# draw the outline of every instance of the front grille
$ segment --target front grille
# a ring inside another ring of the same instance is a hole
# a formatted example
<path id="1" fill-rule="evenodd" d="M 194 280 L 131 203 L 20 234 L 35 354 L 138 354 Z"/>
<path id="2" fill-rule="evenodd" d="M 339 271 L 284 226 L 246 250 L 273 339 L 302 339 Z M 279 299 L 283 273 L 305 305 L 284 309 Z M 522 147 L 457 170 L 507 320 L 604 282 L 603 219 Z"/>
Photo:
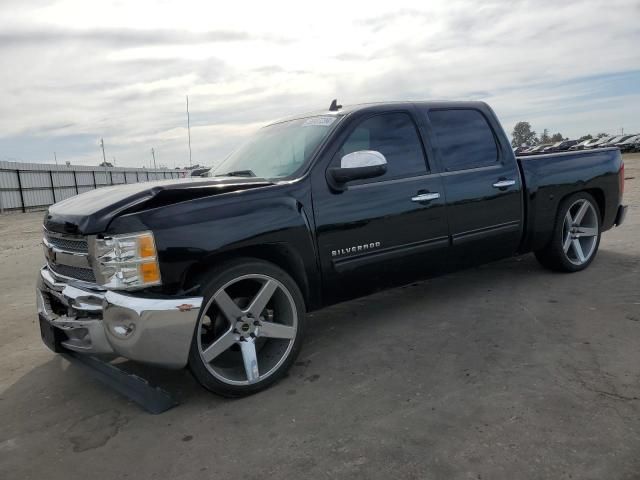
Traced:
<path id="1" fill-rule="evenodd" d="M 47 232 L 45 232 L 46 241 L 51 245 L 61 250 L 76 253 L 88 253 L 88 244 L 86 238 L 80 237 L 73 238 L 65 237 L 61 237 L 55 236 Z"/>
<path id="2" fill-rule="evenodd" d="M 89 268 L 83 268 L 59 264 L 48 265 L 54 273 L 64 277 L 68 277 L 92 283 L 96 282 L 95 276 L 93 270 Z"/>

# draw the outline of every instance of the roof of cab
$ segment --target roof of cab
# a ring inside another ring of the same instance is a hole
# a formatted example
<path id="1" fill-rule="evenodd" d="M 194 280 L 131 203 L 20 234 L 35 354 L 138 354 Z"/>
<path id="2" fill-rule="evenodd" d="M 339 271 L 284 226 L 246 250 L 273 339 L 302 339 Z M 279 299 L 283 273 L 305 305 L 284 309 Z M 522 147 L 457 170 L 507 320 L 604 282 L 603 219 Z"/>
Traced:
<path id="1" fill-rule="evenodd" d="M 416 106 L 422 108 L 472 108 L 479 109 L 490 108 L 486 102 L 478 101 L 449 101 L 439 100 L 437 101 L 399 101 L 377 102 L 348 105 L 343 106 L 338 110 L 334 111 L 326 110 L 308 112 L 283 118 L 271 123 L 270 125 L 305 118 L 316 116 L 343 116 L 351 113 L 363 111 L 377 111 L 392 108 Z"/>

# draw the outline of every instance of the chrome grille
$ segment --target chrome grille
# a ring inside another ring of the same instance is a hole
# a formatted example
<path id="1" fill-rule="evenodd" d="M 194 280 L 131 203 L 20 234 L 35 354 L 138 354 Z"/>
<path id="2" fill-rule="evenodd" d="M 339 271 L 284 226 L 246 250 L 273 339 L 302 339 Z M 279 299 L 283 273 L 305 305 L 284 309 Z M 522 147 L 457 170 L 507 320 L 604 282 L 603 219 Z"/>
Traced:
<path id="1" fill-rule="evenodd" d="M 88 253 L 88 244 L 86 238 L 80 237 L 58 236 L 49 232 L 45 231 L 45 237 L 47 242 L 51 245 L 61 250 L 76 253 Z"/>
<path id="2" fill-rule="evenodd" d="M 86 237 L 78 235 L 72 235 L 49 231 L 44 228 L 44 233 L 45 255 L 50 269 L 55 275 L 79 280 L 84 282 L 95 283 L 96 281 L 94 273 L 89 263 L 88 254 L 88 242 Z"/>
<path id="3" fill-rule="evenodd" d="M 68 277 L 91 283 L 95 283 L 96 281 L 94 273 L 92 269 L 88 268 L 73 267 L 73 266 L 58 264 L 49 264 L 49 268 L 56 274 L 61 276 Z"/>

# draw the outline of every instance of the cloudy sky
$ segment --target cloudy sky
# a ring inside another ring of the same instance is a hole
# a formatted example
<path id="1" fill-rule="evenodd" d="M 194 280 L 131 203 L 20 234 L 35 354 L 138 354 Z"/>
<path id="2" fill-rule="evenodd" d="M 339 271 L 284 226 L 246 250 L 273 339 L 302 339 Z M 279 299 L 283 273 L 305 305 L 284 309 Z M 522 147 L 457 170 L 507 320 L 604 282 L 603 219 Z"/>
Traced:
<path id="1" fill-rule="evenodd" d="M 528 120 L 539 133 L 544 128 L 570 136 L 601 132 L 640 132 L 640 0 L 577 1 L 487 1 L 461 0 L 337 2 L 245 2 L 121 0 L 0 0 L 0 160 L 53 162 L 53 155 L 76 164 L 100 163 L 99 139 L 104 138 L 108 160 L 123 166 L 149 165 L 153 146 L 161 163 L 171 167 L 188 164 L 185 95 L 190 98 L 193 163 L 216 164 L 255 128 L 285 115 L 326 108 L 335 96 L 344 104 L 387 100 L 474 99 L 490 102 L 509 132 L 518 120 Z"/>

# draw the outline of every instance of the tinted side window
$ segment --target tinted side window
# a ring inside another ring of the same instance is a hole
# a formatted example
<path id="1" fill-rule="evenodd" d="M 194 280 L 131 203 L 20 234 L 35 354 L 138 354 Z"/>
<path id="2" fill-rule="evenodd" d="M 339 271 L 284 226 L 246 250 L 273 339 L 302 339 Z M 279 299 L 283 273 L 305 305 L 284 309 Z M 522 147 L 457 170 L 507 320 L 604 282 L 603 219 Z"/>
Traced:
<path id="1" fill-rule="evenodd" d="M 361 122 L 349 136 L 338 153 L 337 157 L 334 161 L 335 166 L 339 166 L 342 156 L 360 150 L 374 150 L 383 154 L 388 162 L 386 175 L 372 180 L 376 181 L 425 173 L 427 169 L 423 149 L 414 124 L 409 115 L 404 113 L 390 113 L 373 116 Z"/>
<path id="2" fill-rule="evenodd" d="M 493 133 L 485 117 L 477 110 L 461 110 L 438 110 L 429 112 L 429 116 L 439 147 L 444 164 L 443 168 L 447 171 L 460 170 L 488 166 L 496 163 L 498 159 L 498 151 Z"/>

